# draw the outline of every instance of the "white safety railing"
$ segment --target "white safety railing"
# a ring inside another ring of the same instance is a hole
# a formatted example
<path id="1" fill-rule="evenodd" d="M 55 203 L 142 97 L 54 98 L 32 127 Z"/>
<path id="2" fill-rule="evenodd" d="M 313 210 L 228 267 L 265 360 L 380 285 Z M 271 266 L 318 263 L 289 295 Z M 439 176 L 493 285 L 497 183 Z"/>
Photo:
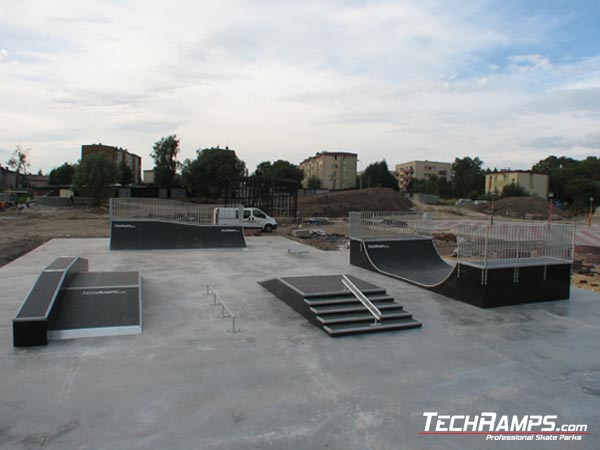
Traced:
<path id="1" fill-rule="evenodd" d="M 202 225 L 221 223 L 228 225 L 242 224 L 243 216 L 243 205 L 227 206 L 215 204 L 198 204 L 158 198 L 110 198 L 110 220 L 155 220 Z"/>
<path id="2" fill-rule="evenodd" d="M 363 211 L 361 212 L 350 212 L 349 219 L 349 230 L 350 238 L 357 239 L 378 239 L 408 237 L 419 237 L 430 238 L 432 233 L 432 222 L 430 213 L 425 213 L 421 211 Z"/>
<path id="3" fill-rule="evenodd" d="M 464 224 L 459 226 L 457 238 L 458 250 L 457 258 L 459 263 L 468 263 L 485 267 L 504 265 L 526 265 L 531 263 L 550 264 L 570 263 L 573 259 L 575 232 L 575 225 L 567 224 L 561 224 L 497 223 L 495 224 Z"/>

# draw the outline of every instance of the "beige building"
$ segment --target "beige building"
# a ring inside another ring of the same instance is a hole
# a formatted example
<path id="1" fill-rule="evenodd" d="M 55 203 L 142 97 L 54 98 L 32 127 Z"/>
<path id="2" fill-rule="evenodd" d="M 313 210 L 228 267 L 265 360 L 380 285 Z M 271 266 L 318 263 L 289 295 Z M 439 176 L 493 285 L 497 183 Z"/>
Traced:
<path id="1" fill-rule="evenodd" d="M 102 154 L 107 158 L 113 160 L 117 166 L 124 160 L 126 165 L 133 171 L 133 184 L 139 184 L 141 180 L 141 158 L 137 155 L 130 153 L 125 149 L 106 145 L 101 144 L 82 145 L 81 150 L 81 156 L 82 160 L 86 155 Z"/>
<path id="2" fill-rule="evenodd" d="M 357 154 L 345 152 L 319 152 L 314 156 L 306 159 L 299 164 L 304 173 L 303 186 L 306 189 L 308 181 L 311 177 L 316 177 L 320 179 L 322 189 L 336 190 L 352 188 L 356 187 L 357 167 Z"/>
<path id="3" fill-rule="evenodd" d="M 486 174 L 485 189 L 486 194 L 495 193 L 501 195 L 505 186 L 509 186 L 513 183 L 521 187 L 530 195 L 538 196 L 543 198 L 547 198 L 549 191 L 549 176 L 544 174 L 536 173 L 529 171 L 502 171 L 493 173 Z"/>
<path id="4" fill-rule="evenodd" d="M 452 163 L 427 161 L 413 161 L 395 165 L 395 175 L 398 180 L 400 190 L 405 190 L 412 179 L 426 179 L 429 175 L 442 176 L 446 177 L 446 181 L 451 181 L 451 177 Z"/>

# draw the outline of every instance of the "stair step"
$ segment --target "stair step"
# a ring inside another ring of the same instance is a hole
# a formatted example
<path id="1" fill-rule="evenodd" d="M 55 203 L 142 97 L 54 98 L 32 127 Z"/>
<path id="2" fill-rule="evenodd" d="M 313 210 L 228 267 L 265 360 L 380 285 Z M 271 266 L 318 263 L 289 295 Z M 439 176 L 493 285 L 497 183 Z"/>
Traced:
<path id="1" fill-rule="evenodd" d="M 318 321 L 325 325 L 358 322 L 366 322 L 368 321 L 373 322 L 374 318 L 372 314 L 368 313 L 361 313 L 357 314 L 330 314 L 323 317 L 319 316 L 316 317 Z M 407 319 L 412 318 L 412 314 L 405 311 L 399 312 L 390 312 L 382 314 L 382 321 L 386 321 L 394 319 Z"/>
<path id="2" fill-rule="evenodd" d="M 358 304 L 345 306 L 326 306 L 310 307 L 310 311 L 318 315 L 339 314 L 349 313 L 362 312 L 366 311 L 366 307 L 362 303 L 358 302 Z M 402 306 L 395 302 L 385 303 L 377 305 L 378 310 L 386 310 L 388 311 L 395 310 L 399 311 L 404 309 Z"/>
<path id="3" fill-rule="evenodd" d="M 363 323 L 353 324 L 324 325 L 323 329 L 332 336 L 348 335 L 348 334 L 384 331 L 397 330 L 413 328 L 418 328 L 422 326 L 422 323 L 412 318 L 410 319 L 403 319 L 383 322 L 378 325 L 372 325 Z"/>
<path id="4" fill-rule="evenodd" d="M 308 299 L 322 298 L 326 298 L 346 295 L 350 291 L 344 290 L 333 292 L 326 292 L 306 293 L 305 296 Z M 361 291 L 366 295 L 385 295 L 388 291 L 384 288 L 370 288 L 372 289 L 366 289 Z"/>
<path id="5" fill-rule="evenodd" d="M 306 299 L 303 301 L 310 306 L 320 306 L 341 304 L 348 303 L 353 303 L 360 302 L 354 295 L 350 294 L 343 297 L 330 298 Z M 374 303 L 383 302 L 389 302 L 394 300 L 392 296 L 386 295 L 367 295 L 367 298 Z"/>

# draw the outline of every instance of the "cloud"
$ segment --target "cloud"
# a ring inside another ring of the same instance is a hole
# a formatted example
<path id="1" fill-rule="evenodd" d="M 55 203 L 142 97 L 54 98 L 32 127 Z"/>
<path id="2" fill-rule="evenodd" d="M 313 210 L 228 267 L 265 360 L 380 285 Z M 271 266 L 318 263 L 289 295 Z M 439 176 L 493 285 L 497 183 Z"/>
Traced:
<path id="1" fill-rule="evenodd" d="M 145 167 L 151 164 L 147 156 L 154 142 L 172 132 L 181 138 L 182 158 L 193 157 L 196 148 L 220 144 L 232 146 L 250 167 L 264 159 L 278 159 L 283 151 L 295 163 L 318 150 L 341 148 L 358 152 L 364 164 L 385 158 L 390 164 L 412 159 L 453 160 L 457 153 L 478 155 L 488 163 L 512 157 L 514 167 L 543 150 L 541 144 L 561 136 L 583 136 L 576 145 L 590 145 L 584 138 L 600 128 L 600 56 L 591 54 L 571 56 L 583 44 L 576 39 L 560 54 L 556 44 L 557 30 L 575 15 L 527 6 L 526 20 L 499 2 L 477 1 L 454 8 L 444 1 L 330 1 L 304 3 L 280 1 L 165 2 L 134 0 L 118 2 L 32 0 L 5 4 L 0 19 L 0 147 L 10 148 L 17 144 L 32 147 L 32 161 L 46 170 L 65 161 L 78 159 L 81 144 L 99 141 L 125 147 L 143 156 Z"/>
<path id="2" fill-rule="evenodd" d="M 509 65 L 511 69 L 516 70 L 522 72 L 527 72 L 542 69 L 546 70 L 552 68 L 552 64 L 549 59 L 540 55 L 536 54 L 530 54 L 528 55 L 515 55 L 509 57 Z"/>
<path id="3" fill-rule="evenodd" d="M 562 149 L 566 151 L 576 147 L 580 147 L 600 151 L 600 133 L 592 133 L 581 137 L 549 136 L 539 137 L 528 141 L 524 141 L 522 144 L 528 147 L 543 149 Z"/>

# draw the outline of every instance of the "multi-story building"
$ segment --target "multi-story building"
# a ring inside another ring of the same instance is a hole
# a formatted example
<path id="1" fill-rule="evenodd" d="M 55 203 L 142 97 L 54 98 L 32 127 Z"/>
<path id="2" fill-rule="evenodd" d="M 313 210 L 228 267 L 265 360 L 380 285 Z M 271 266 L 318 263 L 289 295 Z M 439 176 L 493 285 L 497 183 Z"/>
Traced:
<path id="1" fill-rule="evenodd" d="M 333 152 L 323 151 L 317 153 L 313 156 L 306 159 L 300 163 L 300 167 L 304 172 L 303 187 L 307 187 L 308 180 L 312 177 L 316 177 L 321 180 L 321 188 L 325 189 L 334 190 L 353 188 L 356 186 L 357 166 L 357 154 L 346 152 Z"/>
<path id="2" fill-rule="evenodd" d="M 452 173 L 452 163 L 442 162 L 435 162 L 425 160 L 427 161 L 413 161 L 395 165 L 395 175 L 398 180 L 400 190 L 406 190 L 409 184 L 412 179 L 426 179 L 429 175 L 442 176 L 449 182 L 451 181 Z"/>
<path id="3" fill-rule="evenodd" d="M 117 147 L 100 144 L 82 145 L 81 150 L 81 157 L 82 159 L 88 155 L 101 154 L 107 158 L 113 160 L 117 166 L 123 161 L 133 171 L 133 184 L 139 184 L 141 180 L 141 158 L 137 155 L 130 153 L 125 149 Z"/>
<path id="4" fill-rule="evenodd" d="M 494 193 L 500 195 L 505 187 L 514 184 L 520 186 L 530 195 L 538 196 L 543 198 L 547 198 L 549 191 L 549 175 L 537 173 L 531 171 L 515 170 L 502 170 L 502 171 L 486 174 L 485 189 L 486 194 Z"/>

